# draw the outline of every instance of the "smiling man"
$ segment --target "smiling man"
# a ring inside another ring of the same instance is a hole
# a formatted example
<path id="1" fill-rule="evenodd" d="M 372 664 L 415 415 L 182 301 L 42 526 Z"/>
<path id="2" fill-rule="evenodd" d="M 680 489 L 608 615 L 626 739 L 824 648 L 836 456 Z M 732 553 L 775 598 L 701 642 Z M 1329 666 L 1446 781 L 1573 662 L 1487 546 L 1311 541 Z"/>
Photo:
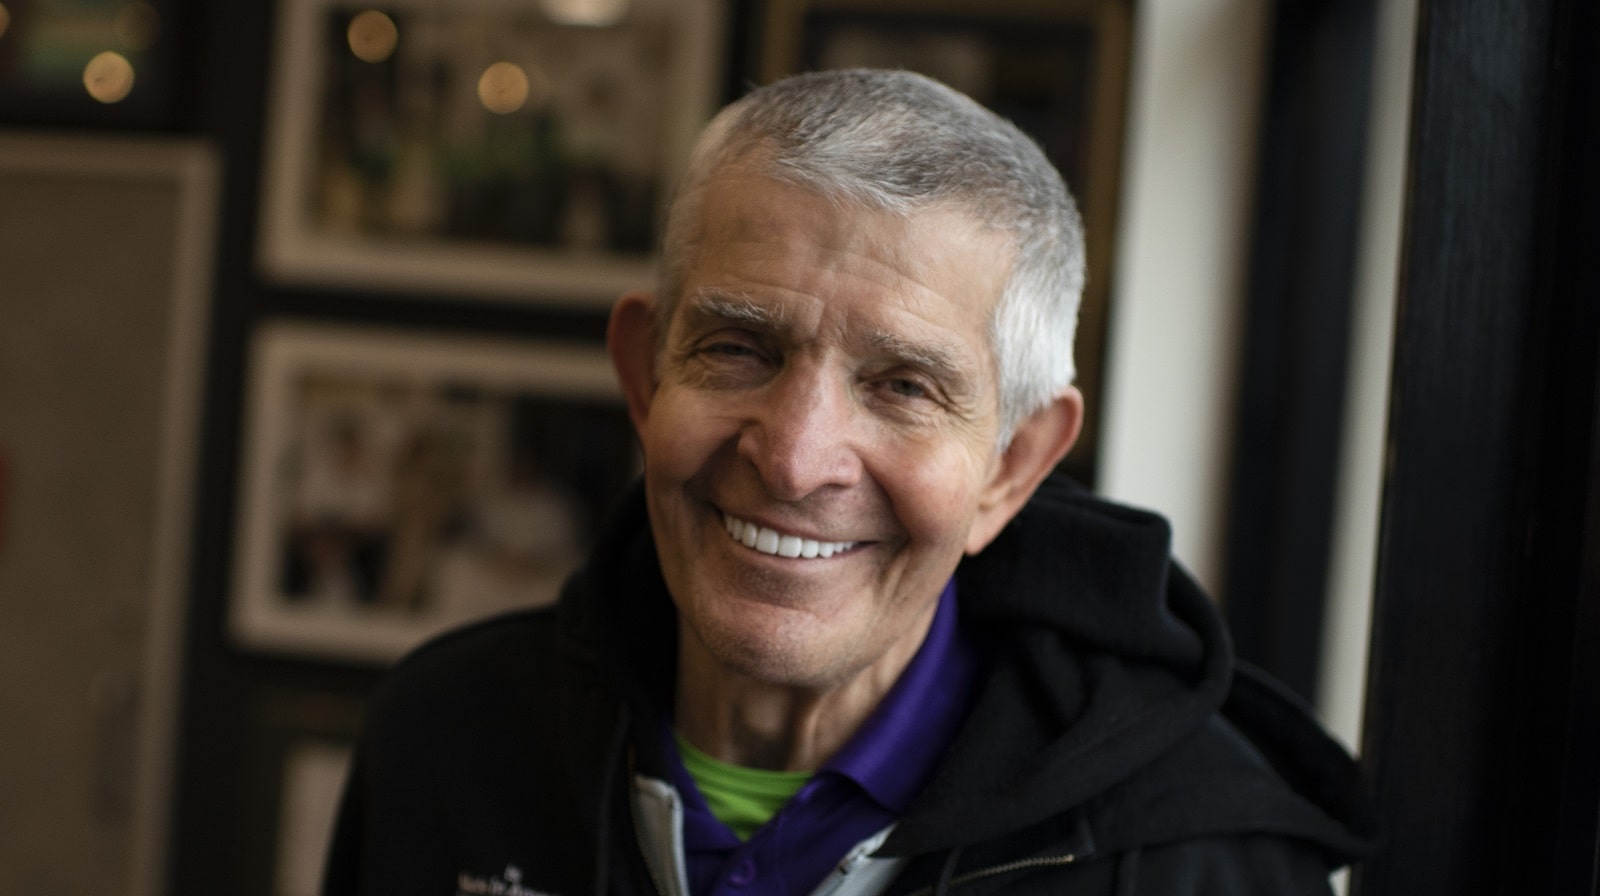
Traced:
<path id="1" fill-rule="evenodd" d="M 668 218 L 659 290 L 623 296 L 613 310 L 607 342 L 645 456 L 643 479 L 557 607 L 493 620 L 440 639 L 401 663 L 376 698 L 338 823 L 327 893 L 722 894 L 894 893 L 1325 894 L 1329 871 L 1363 849 L 1370 826 L 1355 765 L 1290 701 L 1257 675 L 1235 669 L 1218 615 L 1168 555 L 1168 531 L 1159 517 L 1104 502 L 1050 474 L 1075 440 L 1083 411 L 1070 356 L 1084 261 L 1080 219 L 1057 173 L 1017 129 L 946 87 L 909 73 L 850 71 L 798 76 L 758 90 L 721 113 L 702 136 Z"/>

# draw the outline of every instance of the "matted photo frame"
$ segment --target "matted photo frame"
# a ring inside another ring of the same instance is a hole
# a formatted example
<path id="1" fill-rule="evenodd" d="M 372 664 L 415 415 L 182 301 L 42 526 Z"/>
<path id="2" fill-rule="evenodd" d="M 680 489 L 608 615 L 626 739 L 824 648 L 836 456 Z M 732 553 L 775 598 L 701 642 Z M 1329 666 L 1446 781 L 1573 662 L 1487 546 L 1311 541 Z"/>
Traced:
<path id="1" fill-rule="evenodd" d="M 349 288 L 371 294 L 416 292 L 601 309 L 624 290 L 650 287 L 660 211 L 694 138 L 719 101 L 724 0 L 545 0 L 541 2 L 392 0 L 378 9 L 354 0 L 281 0 L 261 190 L 260 269 L 275 282 Z"/>
<path id="2" fill-rule="evenodd" d="M 0 515 L 0 671 L 10 686 L 0 691 L 0 794 L 0 892 L 26 892 L 47 884 L 73 893 L 112 888 L 130 896 L 167 893 L 184 670 L 184 636 L 195 558 L 192 538 L 222 164 L 213 145 L 203 140 L 5 133 L 0 139 L 0 421 Z"/>
<path id="3" fill-rule="evenodd" d="M 294 322 L 272 322 L 259 329 L 252 350 L 230 624 L 237 641 L 248 647 L 359 663 L 386 664 L 431 635 L 480 617 L 553 602 L 564 579 L 584 558 L 604 514 L 640 468 L 631 425 L 603 349 L 473 336 L 446 336 Z"/>
<path id="4" fill-rule="evenodd" d="M 768 0 L 759 71 L 766 82 L 803 70 L 869 67 L 909 69 L 937 78 L 988 106 L 1034 138 L 1062 174 L 1078 202 L 1087 233 L 1088 273 L 1075 348 L 1079 386 L 1088 399 L 1083 434 L 1063 466 L 1085 483 L 1094 482 L 1106 333 L 1109 311 L 1131 47 L 1131 0 L 994 0 L 977 7 L 960 0 Z"/>

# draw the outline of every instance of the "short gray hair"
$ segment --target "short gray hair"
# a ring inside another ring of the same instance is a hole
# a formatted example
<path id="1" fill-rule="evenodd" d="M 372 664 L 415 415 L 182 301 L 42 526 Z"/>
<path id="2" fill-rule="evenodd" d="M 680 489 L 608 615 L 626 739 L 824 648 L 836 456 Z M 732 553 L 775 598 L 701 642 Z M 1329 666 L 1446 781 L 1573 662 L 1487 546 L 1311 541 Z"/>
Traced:
<path id="1" fill-rule="evenodd" d="M 1015 258 L 989 324 L 990 345 L 998 371 L 1002 444 L 1006 445 L 1019 422 L 1048 404 L 1074 382 L 1073 341 L 1085 273 L 1084 238 L 1080 215 L 1060 176 L 1036 144 L 1019 129 L 966 96 L 934 80 L 911 72 L 856 69 L 803 73 L 757 89 L 718 113 L 697 142 L 666 219 L 659 297 L 662 324 L 670 321 L 703 231 L 702 208 L 706 186 L 719 171 L 735 162 L 750 162 L 761 175 L 828 196 L 903 215 L 938 204 L 953 208 L 1012 238 Z"/>

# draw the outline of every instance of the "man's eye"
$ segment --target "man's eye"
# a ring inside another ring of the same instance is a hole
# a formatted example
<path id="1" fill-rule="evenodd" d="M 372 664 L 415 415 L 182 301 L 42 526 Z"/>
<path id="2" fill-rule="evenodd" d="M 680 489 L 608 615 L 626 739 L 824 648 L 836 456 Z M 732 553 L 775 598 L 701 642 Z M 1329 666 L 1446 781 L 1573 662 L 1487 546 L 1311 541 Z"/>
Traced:
<path id="1" fill-rule="evenodd" d="M 918 381 L 906 378 L 895 378 L 888 380 L 887 385 L 891 392 L 900 397 L 907 398 L 924 398 L 929 394 L 927 389 Z"/>

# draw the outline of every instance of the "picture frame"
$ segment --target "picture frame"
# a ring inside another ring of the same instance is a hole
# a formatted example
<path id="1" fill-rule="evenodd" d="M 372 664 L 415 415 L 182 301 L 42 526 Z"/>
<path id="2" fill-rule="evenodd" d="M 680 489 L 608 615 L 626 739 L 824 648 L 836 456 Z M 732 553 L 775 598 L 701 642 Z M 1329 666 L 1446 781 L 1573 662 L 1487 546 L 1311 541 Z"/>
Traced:
<path id="1" fill-rule="evenodd" d="M 279 321 L 263 324 L 252 343 L 247 405 L 248 434 L 241 476 L 230 627 L 238 643 L 251 648 L 361 664 L 385 665 L 428 637 L 482 616 L 554 602 L 564 577 L 582 561 L 606 511 L 640 469 L 633 431 L 603 348 L 466 335 L 429 335 L 381 329 Z"/>
<path id="2" fill-rule="evenodd" d="M 76 134 L 0 134 L 0 320 L 0 474 L 11 480 L 0 499 L 0 592 L 18 599 L 0 601 L 0 671 L 12 685 L 0 691 L 0 785 L 7 807 L 0 840 L 0 892 L 27 891 L 44 881 L 68 890 L 94 890 L 115 881 L 118 892 L 139 896 L 167 893 L 184 671 L 184 634 L 194 573 L 193 528 L 221 174 L 215 147 L 204 140 Z"/>
<path id="3" fill-rule="evenodd" d="M 356 0 L 280 0 L 261 191 L 258 267 L 273 282 L 352 289 L 369 295 L 422 294 L 601 309 L 626 290 L 651 287 L 660 210 L 698 132 L 718 103 L 724 0 L 544 0 L 540 2 L 392 0 L 377 11 Z"/>
<path id="4" fill-rule="evenodd" d="M 174 81 L 180 38 L 187 23 L 182 20 L 182 4 L 174 0 L 78 0 L 72 3 L 26 2 L 0 4 L 0 124 L 63 127 L 159 128 L 169 125 L 175 111 Z"/>
<path id="5" fill-rule="evenodd" d="M 272 893 L 276 896 L 318 896 L 343 784 L 348 774 L 353 749 L 350 743 L 321 736 L 307 735 L 286 746 L 281 773 L 279 819 L 276 834 L 277 853 L 274 868 Z"/>
<path id="6" fill-rule="evenodd" d="M 227 879 L 218 883 L 239 896 L 314 896 L 320 892 L 332 833 L 369 700 L 353 694 L 270 685 L 249 693 L 243 718 L 247 736 L 237 758 L 240 774 L 237 820 L 241 835 Z"/>
<path id="7" fill-rule="evenodd" d="M 1062 174 L 1077 201 L 1086 231 L 1088 276 L 1080 308 L 1075 351 L 1079 387 L 1088 399 L 1082 435 L 1062 467 L 1085 483 L 1094 483 L 1107 326 L 1112 285 L 1132 37 L 1130 0 L 995 0 L 977 7 L 959 0 L 768 0 L 758 68 L 765 83 L 798 71 L 865 66 L 915 70 L 949 84 L 1009 119 L 1035 139 Z"/>

